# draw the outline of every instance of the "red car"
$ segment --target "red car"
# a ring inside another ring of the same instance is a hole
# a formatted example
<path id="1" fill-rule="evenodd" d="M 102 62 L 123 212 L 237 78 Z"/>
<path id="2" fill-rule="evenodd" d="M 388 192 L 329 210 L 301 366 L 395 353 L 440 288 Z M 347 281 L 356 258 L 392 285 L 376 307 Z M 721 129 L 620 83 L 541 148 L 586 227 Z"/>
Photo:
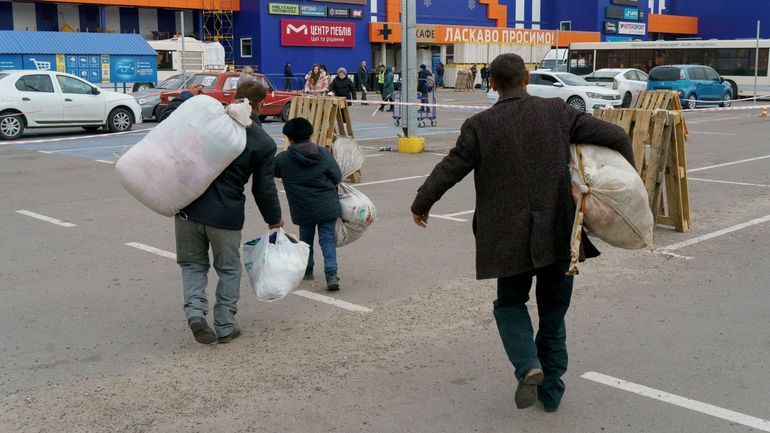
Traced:
<path id="1" fill-rule="evenodd" d="M 203 89 L 201 93 L 215 98 L 224 105 L 228 105 L 233 102 L 241 74 L 237 72 L 222 72 L 214 71 L 210 72 L 204 71 L 193 76 L 187 85 L 203 84 Z M 255 79 L 266 88 L 267 93 L 264 105 L 260 114 L 260 119 L 264 120 L 267 116 L 274 116 L 285 122 L 289 119 L 290 100 L 297 95 L 293 93 L 275 90 L 267 77 L 261 74 L 254 74 Z M 181 94 L 182 90 L 164 92 L 160 93 L 160 110 L 164 109 L 173 99 Z"/>

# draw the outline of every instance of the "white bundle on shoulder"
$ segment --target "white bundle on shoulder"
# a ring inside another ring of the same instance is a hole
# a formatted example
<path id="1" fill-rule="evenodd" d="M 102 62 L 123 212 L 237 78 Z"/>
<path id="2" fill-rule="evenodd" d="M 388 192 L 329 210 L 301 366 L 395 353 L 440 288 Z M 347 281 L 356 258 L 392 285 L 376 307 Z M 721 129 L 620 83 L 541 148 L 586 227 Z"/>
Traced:
<path id="1" fill-rule="evenodd" d="M 159 124 L 143 139 L 120 157 L 116 165 L 119 180 L 125 189 L 140 202 L 161 215 L 172 216 L 201 196 L 216 178 L 244 151 L 246 143 L 246 127 L 251 125 L 251 107 L 247 101 L 231 104 L 226 111 L 218 100 L 200 94 L 184 102 L 169 117 Z"/>
<path id="2" fill-rule="evenodd" d="M 572 192 L 577 207 L 572 239 L 573 265 L 576 264 L 580 241 L 580 227 L 584 224 L 588 231 L 611 245 L 626 249 L 639 249 L 651 246 L 653 242 L 654 221 L 645 185 L 633 166 L 619 153 L 609 148 L 591 145 L 572 145 L 571 150 L 571 160 L 570 165 Z"/>

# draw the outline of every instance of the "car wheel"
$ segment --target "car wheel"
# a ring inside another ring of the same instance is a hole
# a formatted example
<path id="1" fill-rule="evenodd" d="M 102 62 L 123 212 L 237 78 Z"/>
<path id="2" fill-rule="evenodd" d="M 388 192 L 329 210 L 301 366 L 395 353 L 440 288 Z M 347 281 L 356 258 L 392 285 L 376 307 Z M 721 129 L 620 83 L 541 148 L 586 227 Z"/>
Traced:
<path id="1" fill-rule="evenodd" d="M 722 100 L 723 102 L 719 105 L 722 107 L 730 107 L 732 102 L 732 97 L 730 93 L 728 92 L 726 92 L 723 97 Z"/>
<path id="2" fill-rule="evenodd" d="M 159 121 L 162 113 L 162 110 L 160 104 L 157 104 L 153 110 L 153 117 L 155 121 Z"/>
<path id="3" fill-rule="evenodd" d="M 12 140 L 20 137 L 23 133 L 25 126 L 23 117 L 19 115 L 14 116 L 13 113 L 2 113 L 0 119 L 0 139 L 7 140 Z"/>
<path id="4" fill-rule="evenodd" d="M 573 96 L 568 99 L 567 102 L 569 105 L 581 111 L 585 112 L 586 110 L 586 104 L 584 100 L 580 97 L 578 96 Z"/>
<path id="5" fill-rule="evenodd" d="M 291 103 L 287 103 L 282 110 L 280 117 L 281 121 L 283 122 L 287 122 L 291 119 L 289 119 L 290 107 Z"/>
<path id="6" fill-rule="evenodd" d="M 624 108 L 629 108 L 631 105 L 633 97 L 631 93 L 630 92 L 626 92 L 623 99 L 622 106 Z"/>
<path id="7" fill-rule="evenodd" d="M 152 88 L 155 86 L 151 83 L 134 83 L 133 88 L 132 86 L 132 91 L 135 92 Z"/>
<path id="8" fill-rule="evenodd" d="M 131 115 L 129 111 L 123 108 L 115 108 L 110 114 L 108 120 L 108 124 L 110 131 L 115 132 L 122 132 L 130 130 L 133 124 L 133 120 Z"/>
<path id="9" fill-rule="evenodd" d="M 102 127 L 100 126 L 88 126 L 86 127 L 81 127 L 85 130 L 91 132 L 96 131 Z"/>
<path id="10" fill-rule="evenodd" d="M 697 106 L 697 98 L 695 94 L 690 94 L 688 98 L 687 104 L 687 108 L 690 109 L 695 109 Z"/>

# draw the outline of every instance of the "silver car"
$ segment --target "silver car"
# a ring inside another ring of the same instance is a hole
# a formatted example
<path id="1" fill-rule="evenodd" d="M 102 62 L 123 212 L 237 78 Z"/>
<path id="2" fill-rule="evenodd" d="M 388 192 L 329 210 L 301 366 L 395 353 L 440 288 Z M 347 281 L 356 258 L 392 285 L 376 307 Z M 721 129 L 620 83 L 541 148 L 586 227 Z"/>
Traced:
<path id="1" fill-rule="evenodd" d="M 185 78 L 180 74 L 169 77 L 160 83 L 157 87 L 140 90 L 132 93 L 141 107 L 142 111 L 142 117 L 146 119 L 158 119 L 159 115 L 160 94 L 162 91 L 179 90 L 185 88 L 190 79 L 195 74 L 185 74 Z"/>

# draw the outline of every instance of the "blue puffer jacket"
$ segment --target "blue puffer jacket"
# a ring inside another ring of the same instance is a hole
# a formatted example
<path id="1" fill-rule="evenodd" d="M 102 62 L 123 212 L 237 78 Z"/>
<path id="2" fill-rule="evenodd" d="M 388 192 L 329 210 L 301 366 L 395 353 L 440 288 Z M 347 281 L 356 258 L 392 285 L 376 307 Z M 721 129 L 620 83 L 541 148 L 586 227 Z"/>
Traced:
<path id="1" fill-rule="evenodd" d="M 328 150 L 308 141 L 290 145 L 288 150 L 277 155 L 275 159 L 275 177 L 282 178 L 289 203 L 292 220 L 295 225 L 310 225 L 336 219 L 341 215 L 341 209 L 337 193 L 337 186 L 341 181 L 342 175 L 337 162 Z"/>

